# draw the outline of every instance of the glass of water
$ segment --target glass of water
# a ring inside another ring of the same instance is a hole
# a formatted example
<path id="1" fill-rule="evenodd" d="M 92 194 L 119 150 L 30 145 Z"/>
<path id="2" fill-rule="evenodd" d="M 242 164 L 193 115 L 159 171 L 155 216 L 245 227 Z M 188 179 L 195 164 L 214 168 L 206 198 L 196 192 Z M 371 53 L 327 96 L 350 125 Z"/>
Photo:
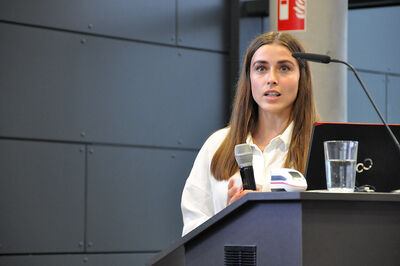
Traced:
<path id="1" fill-rule="evenodd" d="M 357 159 L 358 141 L 331 140 L 332 141 L 324 141 L 324 147 L 326 174 L 327 187 L 328 191 L 335 192 L 353 192 L 355 187 L 356 165 Z"/>

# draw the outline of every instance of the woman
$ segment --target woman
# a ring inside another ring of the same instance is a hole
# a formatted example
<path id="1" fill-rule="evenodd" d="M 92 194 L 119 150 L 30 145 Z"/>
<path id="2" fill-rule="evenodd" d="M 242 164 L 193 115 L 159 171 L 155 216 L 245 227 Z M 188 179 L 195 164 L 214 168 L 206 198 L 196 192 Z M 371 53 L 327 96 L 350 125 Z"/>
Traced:
<path id="1" fill-rule="evenodd" d="M 255 179 L 259 191 L 270 191 L 270 168 L 294 168 L 304 173 L 313 124 L 318 118 L 313 97 L 313 91 L 311 83 L 311 75 L 308 63 L 303 61 L 299 61 L 292 57 L 292 52 L 305 52 L 299 41 L 289 34 L 270 32 L 259 36 L 251 42 L 245 55 L 229 126 L 216 132 L 209 137 L 201 149 L 196 159 L 192 170 L 187 180 L 183 191 L 181 205 L 184 223 L 183 234 L 184 235 L 230 204 L 249 192 L 242 189 L 240 174 L 234 155 L 234 146 L 241 143 L 247 143 L 251 145 L 253 153 L 253 164 Z"/>

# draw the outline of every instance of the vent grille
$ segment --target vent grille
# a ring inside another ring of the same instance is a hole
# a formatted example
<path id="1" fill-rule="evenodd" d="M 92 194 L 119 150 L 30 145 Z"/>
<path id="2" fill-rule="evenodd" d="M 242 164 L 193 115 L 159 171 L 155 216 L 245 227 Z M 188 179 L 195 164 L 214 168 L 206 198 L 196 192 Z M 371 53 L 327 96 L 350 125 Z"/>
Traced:
<path id="1" fill-rule="evenodd" d="M 224 246 L 224 265 L 227 266 L 256 266 L 256 246 Z"/>

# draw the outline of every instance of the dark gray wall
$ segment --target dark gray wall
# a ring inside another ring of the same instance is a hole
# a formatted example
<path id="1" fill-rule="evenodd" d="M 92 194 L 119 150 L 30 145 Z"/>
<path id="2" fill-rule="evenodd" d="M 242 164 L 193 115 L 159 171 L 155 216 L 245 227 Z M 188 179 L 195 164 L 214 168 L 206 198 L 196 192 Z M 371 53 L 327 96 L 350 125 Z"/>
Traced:
<path id="1" fill-rule="evenodd" d="M 27 1 L 17 0 L 0 0 L 0 265 L 143 265 L 147 259 L 180 237 L 182 222 L 179 206 L 182 189 L 198 150 L 209 134 L 225 125 L 227 104 L 228 48 L 226 39 L 228 31 L 227 1 L 221 0 L 119 0 L 115 1 L 95 0 L 78 1 L 52 0 Z"/>
<path id="2" fill-rule="evenodd" d="M 400 40 L 399 30 L 400 20 L 400 6 L 355 10 L 349 11 L 349 27 L 348 32 L 349 36 L 348 57 L 349 62 L 355 66 L 360 71 L 360 75 L 385 119 L 389 123 L 400 124 L 400 67 L 399 63 L 400 57 L 398 52 Z M 348 72 L 348 121 L 353 122 L 382 123 L 371 104 L 353 74 Z"/>

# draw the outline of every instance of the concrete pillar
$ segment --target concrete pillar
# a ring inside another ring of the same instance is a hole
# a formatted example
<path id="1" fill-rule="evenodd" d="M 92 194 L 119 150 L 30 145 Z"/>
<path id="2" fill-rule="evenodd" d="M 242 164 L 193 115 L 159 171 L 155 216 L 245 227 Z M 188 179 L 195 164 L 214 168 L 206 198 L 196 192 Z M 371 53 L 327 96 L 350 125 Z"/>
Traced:
<path id="1" fill-rule="evenodd" d="M 347 34 L 348 0 L 299 0 L 306 3 L 305 31 L 286 31 L 300 39 L 303 43 L 307 52 L 314 53 L 325 54 L 338 59 L 347 61 Z M 312 74 L 317 108 L 322 121 L 331 122 L 347 122 L 347 69 L 344 65 L 335 63 L 326 64 L 322 64 L 310 62 Z M 270 0 L 270 18 L 270 30 L 277 31 L 278 5 L 279 0 Z M 296 0 L 287 0 L 291 2 Z"/>

